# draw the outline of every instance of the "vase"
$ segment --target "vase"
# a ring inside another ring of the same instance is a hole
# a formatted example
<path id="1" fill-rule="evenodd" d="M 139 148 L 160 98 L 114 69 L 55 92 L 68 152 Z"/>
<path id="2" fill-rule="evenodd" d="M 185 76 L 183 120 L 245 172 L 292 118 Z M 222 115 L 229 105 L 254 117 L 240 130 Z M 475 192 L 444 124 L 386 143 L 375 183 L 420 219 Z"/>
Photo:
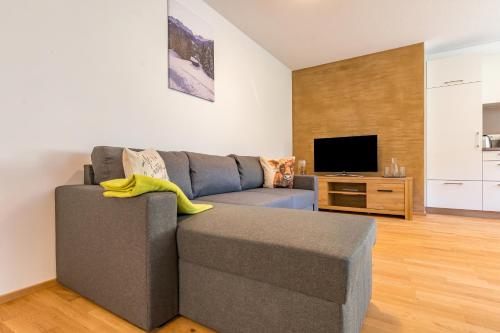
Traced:
<path id="1" fill-rule="evenodd" d="M 399 177 L 399 167 L 397 162 L 397 158 L 392 158 L 391 161 L 391 171 L 392 177 Z"/>
<path id="2" fill-rule="evenodd" d="M 306 161 L 304 160 L 299 160 L 298 163 L 298 169 L 299 175 L 305 175 L 306 173 Z"/>

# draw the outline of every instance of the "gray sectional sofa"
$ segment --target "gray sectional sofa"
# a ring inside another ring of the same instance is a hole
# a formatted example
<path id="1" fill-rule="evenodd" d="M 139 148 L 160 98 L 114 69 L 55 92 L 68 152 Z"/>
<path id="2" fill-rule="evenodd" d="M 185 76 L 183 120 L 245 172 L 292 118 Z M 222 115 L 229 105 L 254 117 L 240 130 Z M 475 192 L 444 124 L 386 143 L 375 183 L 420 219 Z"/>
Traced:
<path id="1" fill-rule="evenodd" d="M 182 152 L 159 152 L 165 161 L 170 178 L 195 202 L 208 202 L 214 205 L 213 209 L 194 216 L 177 216 L 176 197 L 173 193 L 151 193 L 128 199 L 103 198 L 98 182 L 124 177 L 121 156 L 123 148 L 111 147 L 95 147 L 92 156 L 92 166 L 85 166 L 85 185 L 63 186 L 56 189 L 56 236 L 57 278 L 59 282 L 145 330 L 155 329 L 180 314 L 220 332 L 359 332 L 371 297 L 371 253 L 375 240 L 375 224 L 372 218 L 317 212 L 317 181 L 315 176 L 296 176 L 293 189 L 263 189 L 263 172 L 257 157 L 230 156 L 226 157 Z"/>

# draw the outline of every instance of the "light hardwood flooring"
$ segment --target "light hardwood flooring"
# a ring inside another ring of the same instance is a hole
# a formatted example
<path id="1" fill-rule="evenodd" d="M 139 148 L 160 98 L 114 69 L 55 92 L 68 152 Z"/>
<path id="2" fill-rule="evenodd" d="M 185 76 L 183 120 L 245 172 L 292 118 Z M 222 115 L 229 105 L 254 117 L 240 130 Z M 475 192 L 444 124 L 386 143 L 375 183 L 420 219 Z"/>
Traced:
<path id="1" fill-rule="evenodd" d="M 500 220 L 492 220 L 435 215 L 415 216 L 414 221 L 410 222 L 389 218 L 378 218 L 378 237 L 374 252 L 374 282 L 373 297 L 362 333 L 377 332 L 500 332 Z M 56 285 L 0 306 L 0 333 L 20 332 L 24 333 L 93 332 L 143 332 L 140 330 L 65 288 Z M 157 331 L 163 333 L 203 333 L 214 332 L 184 318 L 180 317 Z"/>

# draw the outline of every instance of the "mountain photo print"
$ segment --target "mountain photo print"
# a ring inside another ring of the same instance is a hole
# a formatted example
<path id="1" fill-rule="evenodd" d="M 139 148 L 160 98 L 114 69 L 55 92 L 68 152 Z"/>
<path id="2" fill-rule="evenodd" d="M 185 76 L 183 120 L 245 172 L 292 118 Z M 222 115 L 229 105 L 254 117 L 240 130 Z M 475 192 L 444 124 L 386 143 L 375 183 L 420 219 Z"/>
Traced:
<path id="1" fill-rule="evenodd" d="M 215 100 L 214 85 L 215 76 L 214 73 L 214 41 L 213 32 L 210 26 L 204 21 L 182 5 L 177 0 L 169 0 L 168 7 L 168 28 L 169 88 L 201 98 L 212 102 Z"/>

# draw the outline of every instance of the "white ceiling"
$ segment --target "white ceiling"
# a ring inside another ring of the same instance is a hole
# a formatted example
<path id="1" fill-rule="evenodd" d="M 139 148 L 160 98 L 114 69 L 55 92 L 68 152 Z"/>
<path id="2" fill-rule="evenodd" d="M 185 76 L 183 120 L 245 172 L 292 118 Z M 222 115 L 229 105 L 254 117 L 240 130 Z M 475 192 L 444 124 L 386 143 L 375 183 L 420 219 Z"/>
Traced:
<path id="1" fill-rule="evenodd" d="M 427 53 L 431 53 L 500 40 L 500 0 L 204 0 L 211 6 L 293 70 L 317 65 L 425 41 Z"/>

